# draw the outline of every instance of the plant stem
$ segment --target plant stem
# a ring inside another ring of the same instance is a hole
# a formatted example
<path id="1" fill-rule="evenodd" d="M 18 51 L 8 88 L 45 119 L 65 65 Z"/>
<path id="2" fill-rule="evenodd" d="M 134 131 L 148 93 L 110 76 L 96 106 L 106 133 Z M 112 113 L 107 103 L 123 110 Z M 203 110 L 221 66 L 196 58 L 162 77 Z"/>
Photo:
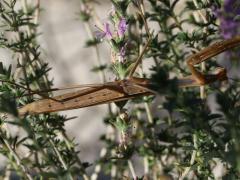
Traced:
<path id="1" fill-rule="evenodd" d="M 11 168 L 10 164 L 6 164 L 8 165 L 6 166 L 4 175 L 3 180 L 9 180 L 11 175 L 11 173 L 10 168 Z"/>
<path id="2" fill-rule="evenodd" d="M 89 178 L 85 170 L 82 166 L 82 162 L 81 161 L 74 149 L 72 151 L 72 147 L 69 142 L 70 142 L 70 141 L 66 133 L 65 132 L 61 132 L 61 136 L 62 136 L 69 150 L 73 152 L 76 159 L 77 163 L 80 167 L 82 167 L 83 174 L 82 177 L 83 175 L 84 180 L 89 180 Z"/>
<path id="3" fill-rule="evenodd" d="M 146 156 L 145 155 L 143 159 L 144 163 L 144 173 L 146 176 L 149 172 L 149 166 L 148 157 Z"/>
<path id="4" fill-rule="evenodd" d="M 137 180 L 137 177 L 132 163 L 131 160 L 128 160 L 128 164 L 130 171 L 132 175 L 132 178 L 135 180 Z"/>
<path id="5" fill-rule="evenodd" d="M 68 169 L 69 169 L 67 166 L 67 165 L 62 157 L 60 153 L 54 144 L 51 138 L 49 141 L 53 148 L 53 149 L 55 152 L 58 158 L 64 169 L 64 170 L 68 172 L 69 179 L 72 180 L 74 179 Z"/>
<path id="6" fill-rule="evenodd" d="M 197 153 L 197 150 L 193 150 L 190 161 L 190 166 L 185 168 L 185 169 L 180 178 L 178 179 L 180 180 L 184 180 L 185 176 L 186 178 L 191 169 L 191 166 L 194 164 Z M 197 138 L 196 134 L 193 134 L 193 144 L 195 149 L 197 149 Z"/>
<path id="7" fill-rule="evenodd" d="M 94 169 L 94 172 L 91 176 L 91 180 L 97 180 L 98 176 L 99 172 L 100 174 L 101 169 L 101 165 L 99 164 L 97 164 Z M 100 159 L 105 157 L 107 153 L 107 149 L 106 148 L 102 148 L 100 152 Z"/>
<path id="8" fill-rule="evenodd" d="M 10 152 L 14 158 L 18 166 L 20 167 L 27 179 L 32 180 L 33 180 L 33 179 L 30 174 L 29 174 L 27 169 L 21 162 L 21 160 L 17 153 L 16 153 L 7 140 L 7 138 L 3 136 L 4 132 L 2 130 L 3 126 L 0 130 L 1 135 L 0 136 L 1 136 L 1 140 Z M 6 131 L 8 130 L 6 129 L 5 129 Z"/>
<path id="9" fill-rule="evenodd" d="M 201 99 L 205 99 L 206 97 L 205 88 L 204 86 L 200 86 L 200 97 Z M 197 10 L 198 15 L 200 16 L 205 24 L 207 24 L 207 20 L 206 18 L 201 11 L 201 10 Z M 207 63 L 203 62 L 201 64 L 201 70 L 202 72 L 206 71 L 206 64 Z M 194 6 L 198 9 L 199 9 L 199 8 L 198 4 L 196 0 L 193 0 Z M 206 28 L 205 28 L 203 30 L 206 34 Z"/>
<path id="10" fill-rule="evenodd" d="M 39 20 L 40 10 L 40 0 L 37 0 L 36 7 L 36 11 L 34 20 L 34 24 L 37 25 Z M 36 29 L 35 28 L 35 30 L 36 30 Z"/>
<path id="11" fill-rule="evenodd" d="M 35 25 L 39 24 L 38 23 L 40 12 L 40 0 L 37 0 L 36 8 L 35 12 L 35 16 L 33 20 Z M 34 33 L 36 33 L 37 29 L 35 28 L 30 27 L 32 26 L 27 25 L 27 32 L 28 36 L 30 36 Z M 23 10 L 26 16 L 27 16 L 28 12 L 28 7 L 27 2 L 26 0 L 22 0 L 22 4 Z M 47 89 L 51 88 L 49 86 L 49 82 L 48 78 L 46 74 L 44 74 L 43 77 L 44 83 L 45 81 L 45 87 L 46 85 L 45 90 L 47 87 Z M 42 66 L 42 62 L 41 59 L 38 59 L 34 62 L 36 62 L 36 66 L 39 68 L 43 67 Z M 33 75 L 36 76 L 34 69 L 34 67 L 31 61 L 29 63 L 29 67 L 33 69 L 31 69 Z M 36 82 L 39 89 L 43 89 L 42 88 L 38 82 L 37 80 Z M 30 59 L 30 55 L 27 55 L 27 53 L 24 54 L 26 54 L 26 58 L 29 59 Z M 30 44 L 30 46 L 33 46 L 33 44 Z M 19 35 L 20 37 L 20 34 Z"/>

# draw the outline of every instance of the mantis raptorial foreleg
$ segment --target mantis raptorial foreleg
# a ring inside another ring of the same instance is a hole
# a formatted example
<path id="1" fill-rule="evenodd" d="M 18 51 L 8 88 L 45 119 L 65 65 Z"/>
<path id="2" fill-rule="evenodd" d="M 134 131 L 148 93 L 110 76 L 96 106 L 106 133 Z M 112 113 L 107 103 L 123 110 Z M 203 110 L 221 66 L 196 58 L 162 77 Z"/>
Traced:
<path id="1" fill-rule="evenodd" d="M 240 36 L 237 36 L 231 39 L 215 43 L 195 54 L 194 54 L 187 59 L 187 63 L 190 70 L 192 74 L 196 80 L 199 84 L 204 85 L 209 83 L 214 80 L 210 78 L 209 78 L 197 70 L 194 66 L 195 65 L 207 60 L 210 58 L 215 56 L 219 54 L 224 51 L 228 50 L 240 45 Z M 224 80 L 227 79 L 227 73 L 225 68 L 220 68 L 217 73 L 215 77 L 220 80 Z"/>

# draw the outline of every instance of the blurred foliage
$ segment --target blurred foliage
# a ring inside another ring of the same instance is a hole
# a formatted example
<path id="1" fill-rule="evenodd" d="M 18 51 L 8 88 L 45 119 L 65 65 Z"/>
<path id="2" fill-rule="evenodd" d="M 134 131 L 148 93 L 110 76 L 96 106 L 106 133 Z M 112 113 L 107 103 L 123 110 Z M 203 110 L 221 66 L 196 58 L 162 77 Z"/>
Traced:
<path id="1" fill-rule="evenodd" d="M 61 116 L 55 113 L 35 115 L 18 116 L 17 108 L 33 101 L 36 97 L 27 95 L 34 91 L 43 91 L 50 88 L 53 83 L 48 77 L 48 73 L 51 69 L 46 62 L 42 61 L 37 31 L 38 25 L 35 21 L 36 15 L 40 10 L 38 5 L 22 3 L 15 0 L 0 0 L 0 47 L 6 49 L 12 53 L 12 64 L 17 64 L 16 69 L 13 70 L 12 66 L 6 67 L 0 61 L 0 112 L 1 125 L 0 130 L 0 153 L 7 158 L 6 165 L 0 173 L 2 177 L 7 177 L 9 172 L 15 174 L 24 179 L 95 179 L 107 176 L 116 179 L 132 178 L 139 179 L 199 179 L 216 178 L 214 172 L 216 167 L 221 164 L 221 179 L 240 179 L 240 143 L 238 139 L 240 126 L 240 98 L 239 83 L 234 82 L 227 85 L 215 83 L 205 87 L 204 93 L 215 98 L 216 110 L 212 109 L 208 102 L 208 97 L 204 98 L 200 96 L 200 88 L 188 88 L 178 89 L 175 77 L 182 77 L 190 74 L 185 61 L 188 56 L 222 39 L 217 12 L 221 11 L 224 1 L 218 0 L 188 0 L 184 1 L 174 0 L 143 0 L 112 0 L 113 8 L 110 13 L 113 23 L 123 20 L 127 22 L 127 33 L 109 41 L 110 49 L 116 54 L 120 53 L 122 47 L 126 48 L 122 62 L 109 62 L 109 64 L 97 64 L 92 68 L 93 72 L 99 73 L 104 81 L 106 71 L 111 71 L 119 79 L 126 78 L 134 62 L 140 53 L 143 46 L 148 40 L 149 35 L 153 36 L 147 50 L 144 55 L 144 60 L 153 62 L 150 74 L 139 71 L 137 75 L 151 79 L 152 89 L 159 92 L 161 98 L 152 96 L 139 98 L 131 101 L 128 105 L 133 108 L 124 109 L 126 102 L 117 103 L 121 110 L 113 112 L 110 105 L 105 117 L 104 123 L 113 130 L 112 134 L 106 133 L 99 138 L 104 144 L 99 159 L 94 162 L 81 162 L 76 141 L 67 136 L 64 125 L 69 118 Z M 95 17 L 94 7 L 99 5 L 102 1 L 80 0 L 81 7 L 78 16 L 88 28 L 94 23 Z M 98 45 L 101 41 L 92 34 L 86 43 L 87 47 L 96 49 L 96 56 L 99 52 Z M 135 175 L 135 161 L 136 157 L 144 168 L 139 177 Z M 209 60 L 206 64 L 206 73 L 213 70 L 217 67 L 217 63 Z M 223 58 L 230 61 L 232 54 L 223 53 Z M 152 24 L 153 26 L 148 30 L 145 24 Z M 44 96 L 52 96 L 47 92 Z M 22 149 L 28 153 L 23 154 Z M 18 131 L 14 132 L 15 127 Z"/>

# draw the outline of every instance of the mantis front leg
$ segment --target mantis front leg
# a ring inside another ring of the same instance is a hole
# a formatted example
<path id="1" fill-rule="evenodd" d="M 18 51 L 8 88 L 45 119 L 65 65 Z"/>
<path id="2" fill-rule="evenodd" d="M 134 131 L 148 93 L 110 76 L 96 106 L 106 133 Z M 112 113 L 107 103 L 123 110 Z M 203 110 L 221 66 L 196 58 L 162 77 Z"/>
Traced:
<path id="1" fill-rule="evenodd" d="M 194 66 L 195 65 L 207 60 L 210 58 L 215 56 L 219 54 L 224 51 L 228 50 L 240 45 L 240 36 L 237 36 L 231 39 L 215 43 L 197 53 L 190 56 L 187 60 L 187 64 L 191 72 L 195 79 L 200 85 L 204 85 L 216 80 L 216 79 L 220 80 L 224 80 L 227 79 L 227 73 L 225 68 L 220 68 L 215 76 L 212 77 L 214 78 L 210 78 L 197 70 Z"/>

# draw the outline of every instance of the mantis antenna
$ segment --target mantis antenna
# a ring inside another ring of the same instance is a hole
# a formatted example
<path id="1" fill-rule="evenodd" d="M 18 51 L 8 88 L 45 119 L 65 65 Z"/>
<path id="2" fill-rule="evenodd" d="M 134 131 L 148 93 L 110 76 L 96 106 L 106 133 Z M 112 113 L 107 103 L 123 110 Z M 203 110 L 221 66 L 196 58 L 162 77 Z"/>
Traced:
<path id="1" fill-rule="evenodd" d="M 135 62 L 133 67 L 130 72 L 129 75 L 130 78 L 134 76 L 133 75 L 136 69 L 140 63 L 145 52 L 146 52 L 149 45 L 152 39 L 151 36 L 148 38 L 148 40 L 144 47 L 142 51 L 136 60 L 136 62 Z"/>
<path id="2" fill-rule="evenodd" d="M 145 11 L 141 8 L 143 8 L 143 0 L 141 3 L 137 1 L 138 2 L 139 10 L 138 10 L 141 17 L 142 17 L 144 24 L 145 29 L 149 37 L 142 51 L 136 60 L 134 65 L 129 74 L 130 79 L 132 76 L 133 78 L 133 75 L 136 70 L 136 69 L 140 63 L 145 52 L 146 52 L 149 45 L 152 39 L 152 35 L 154 34 L 150 34 L 149 28 L 146 20 L 144 16 L 144 12 L 142 11 Z"/>

